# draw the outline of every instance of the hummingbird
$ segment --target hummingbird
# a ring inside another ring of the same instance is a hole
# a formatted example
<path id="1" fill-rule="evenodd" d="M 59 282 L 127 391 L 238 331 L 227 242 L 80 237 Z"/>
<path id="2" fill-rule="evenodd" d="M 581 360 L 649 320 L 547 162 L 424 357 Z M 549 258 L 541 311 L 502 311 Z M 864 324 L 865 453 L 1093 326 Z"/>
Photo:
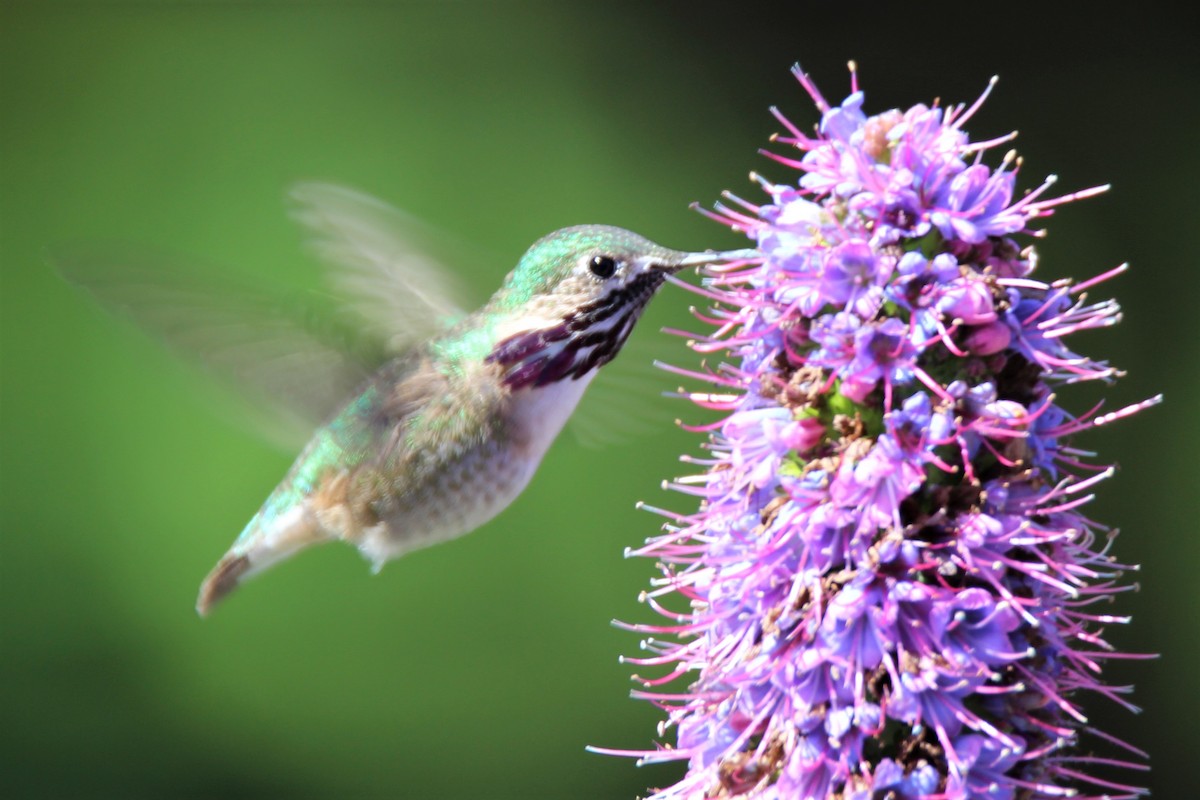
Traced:
<path id="1" fill-rule="evenodd" d="M 378 332 L 391 342 L 386 356 L 312 435 L 289 471 L 202 583 L 195 608 L 202 617 L 244 581 L 309 546 L 337 539 L 355 546 L 375 569 L 407 552 L 466 534 L 494 518 L 521 494 L 598 370 L 617 356 L 646 306 L 668 276 L 682 269 L 755 256 L 755 250 L 687 252 L 666 248 L 625 229 L 604 225 L 580 225 L 551 232 L 531 245 L 488 302 L 473 313 L 412 343 L 415 320 L 449 317 L 453 305 L 443 299 L 437 271 L 407 238 L 380 231 L 379 217 L 387 215 L 393 224 L 399 212 L 352 190 L 325 184 L 303 184 L 292 195 L 305 205 L 298 216 L 328 237 L 321 250 L 346 266 L 342 282 L 375 301 Z"/>
<path id="2" fill-rule="evenodd" d="M 666 248 L 628 230 L 604 225 L 580 225 L 551 232 L 531 245 L 488 302 L 473 313 L 462 315 L 447 295 L 445 273 L 420 245 L 424 232 L 396 209 L 356 191 L 328 184 L 309 183 L 293 190 L 299 219 L 323 237 L 316 247 L 330 265 L 333 285 L 350 296 L 380 344 L 364 370 L 353 369 L 351 356 L 326 348 L 308 362 L 285 351 L 273 366 L 293 391 L 301 386 L 307 395 L 345 392 L 320 412 L 320 422 L 288 472 L 201 584 L 196 608 L 201 617 L 243 582 L 310 545 L 339 540 L 355 546 L 374 568 L 415 549 L 467 534 L 495 517 L 522 493 L 598 370 L 617 356 L 646 306 L 668 276 L 685 268 L 756 257 L 753 250 L 686 252 Z M 204 295 L 190 287 L 153 288 L 162 278 L 144 271 L 120 278 L 73 265 L 70 258 L 57 260 L 65 275 L 167 339 L 218 363 L 224 351 L 260 351 L 230 338 L 253 326 L 237 317 L 236 303 L 218 291 L 199 302 L 183 297 Z M 263 383 L 270 370 L 258 365 L 233 370 L 241 382 Z M 191 328 L 213 328 L 225 346 L 197 345 Z M 311 337 L 292 337 L 286 347 L 268 350 L 314 348 Z M 136 288 L 141 296 L 133 300 L 125 283 Z"/>

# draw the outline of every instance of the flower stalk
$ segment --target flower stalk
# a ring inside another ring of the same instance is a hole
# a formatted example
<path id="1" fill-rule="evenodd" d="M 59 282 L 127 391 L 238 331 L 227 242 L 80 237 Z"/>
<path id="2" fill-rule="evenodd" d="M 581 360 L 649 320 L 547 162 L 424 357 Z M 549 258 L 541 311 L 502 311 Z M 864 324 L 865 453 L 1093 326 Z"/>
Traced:
<path id="1" fill-rule="evenodd" d="M 1103 628 L 1128 621 L 1105 610 L 1132 568 L 1109 553 L 1115 533 L 1082 512 L 1098 484 L 1114 472 L 1072 442 L 1076 435 L 1159 402 L 1160 396 L 1115 412 L 1072 414 L 1059 404 L 1058 386 L 1118 378 L 1119 370 L 1067 349 L 1069 335 L 1119 322 L 1117 303 L 1089 299 L 1089 290 L 1124 271 L 1124 264 L 1080 283 L 1035 279 L 1037 225 L 1064 204 L 1108 187 L 1050 197 L 1053 179 L 1014 199 L 1020 160 L 1011 152 L 990 168 L 984 157 L 1013 136 L 971 143 L 964 128 L 993 86 L 971 106 L 924 106 L 866 116 L 852 64 L 852 94 L 839 106 L 830 106 L 799 67 L 793 71 L 823 115 L 815 134 L 806 134 L 773 109 L 785 132 L 766 156 L 801 173 L 797 183 L 776 184 L 752 174 L 768 198 L 760 205 L 728 194 L 708 215 L 753 239 L 761 257 L 710 267 L 698 292 L 713 308 L 696 314 L 708 332 L 687 334 L 695 352 L 724 359 L 720 366 L 670 370 L 704 382 L 707 389 L 684 392 L 698 406 L 722 413 L 717 423 L 688 428 L 705 437 L 702 456 L 683 458 L 697 473 L 666 483 L 698 504 L 690 514 L 646 507 L 668 519 L 661 533 L 630 554 L 656 559 L 662 572 L 642 598 L 666 622 L 626 626 L 644 635 L 642 656 L 625 660 L 655 673 L 633 694 L 664 708 L 676 742 L 637 755 L 644 762 L 686 760 L 688 773 L 654 798 L 736 797 L 824 799 L 1138 797 L 1144 789 L 1107 778 L 1109 766 L 1143 770 L 1145 753 L 1090 727 L 1079 701 L 1092 692 L 1131 708 L 1125 687 L 1107 686 L 1099 676 L 1105 659 L 1124 657 L 1103 639 Z M 1124 754 L 1108 760 L 1088 754 L 1097 737 Z"/>

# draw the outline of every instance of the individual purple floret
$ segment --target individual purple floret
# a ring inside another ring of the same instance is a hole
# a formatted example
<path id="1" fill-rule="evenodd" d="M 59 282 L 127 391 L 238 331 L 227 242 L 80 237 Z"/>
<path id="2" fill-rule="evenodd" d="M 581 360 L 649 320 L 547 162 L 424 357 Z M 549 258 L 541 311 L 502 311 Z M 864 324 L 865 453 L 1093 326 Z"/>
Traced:
<path id="1" fill-rule="evenodd" d="M 795 74 L 823 114 L 817 132 L 807 136 L 777 113 L 788 134 L 774 139 L 800 155 L 771 157 L 802 172 L 795 186 L 755 178 L 771 199 L 760 207 L 734 197 L 709 215 L 754 239 L 762 257 L 711 268 L 700 292 L 714 307 L 697 315 L 710 331 L 690 336 L 698 353 L 726 355 L 720 367 L 677 371 L 710 384 L 688 396 L 723 418 L 703 428 L 705 456 L 684 458 L 699 471 L 667 485 L 699 501 L 691 514 L 654 509 L 670 522 L 634 554 L 655 559 L 663 572 L 643 599 L 668 621 L 627 626 L 645 635 L 642 657 L 627 659 L 654 672 L 635 694 L 664 708 L 676 742 L 637 755 L 645 762 L 685 760 L 688 773 L 654 798 L 807 798 L 841 800 L 1135 798 L 1145 790 L 1112 780 L 1115 768 L 1144 769 L 1145 753 L 1090 728 L 1078 702 L 1091 691 L 1133 708 L 1099 678 L 1104 658 L 1122 657 L 1103 638 L 1104 626 L 1127 621 L 1105 610 L 1128 570 L 1108 553 L 1115 532 L 1082 515 L 1096 485 L 1113 472 L 1071 444 L 1074 435 L 1160 401 L 1158 397 L 1114 413 L 1073 415 L 1058 405 L 1056 386 L 1083 381 L 1112 382 L 1118 370 L 1071 351 L 1065 341 L 1073 332 L 1114 325 L 1121 316 L 1114 301 L 1090 302 L 1086 289 L 1123 271 L 1123 265 L 1084 283 L 1035 280 L 1034 225 L 1065 202 L 1101 192 L 1104 187 L 1044 200 L 1052 179 L 1013 200 L 1019 160 L 1010 153 L 994 168 L 984 164 L 985 153 L 1013 137 L 972 144 L 962 127 L 980 106 L 920 106 L 868 116 L 854 75 L 849 99 L 832 108 L 798 67 Z M 1118 759 L 1092 755 L 1097 738 L 1124 751 Z"/>

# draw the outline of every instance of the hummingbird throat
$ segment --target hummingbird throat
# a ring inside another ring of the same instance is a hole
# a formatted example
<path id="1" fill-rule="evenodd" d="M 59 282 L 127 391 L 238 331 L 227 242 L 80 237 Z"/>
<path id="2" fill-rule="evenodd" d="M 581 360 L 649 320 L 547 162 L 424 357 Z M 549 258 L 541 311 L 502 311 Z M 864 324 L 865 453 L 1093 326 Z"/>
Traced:
<path id="1" fill-rule="evenodd" d="M 621 288 L 610 292 L 603 297 L 580 306 L 565 316 L 558 325 L 514 334 L 499 342 L 485 360 L 490 363 L 498 363 L 505 371 L 502 380 L 511 390 L 544 386 L 568 379 L 578 379 L 615 358 L 647 303 L 665 279 L 661 273 L 651 272 L 639 276 Z"/>

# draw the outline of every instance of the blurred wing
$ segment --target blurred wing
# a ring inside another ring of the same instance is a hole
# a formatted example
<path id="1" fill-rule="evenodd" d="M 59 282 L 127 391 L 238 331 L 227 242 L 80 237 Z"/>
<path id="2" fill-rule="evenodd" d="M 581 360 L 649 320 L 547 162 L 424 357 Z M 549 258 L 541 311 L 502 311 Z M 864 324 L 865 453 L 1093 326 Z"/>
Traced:
<path id="1" fill-rule="evenodd" d="M 358 191 L 328 183 L 306 182 L 295 186 L 290 194 L 295 205 L 293 216 L 316 234 L 311 246 L 329 267 L 328 278 L 334 293 L 349 304 L 354 313 L 366 319 L 372 333 L 393 352 L 399 352 L 465 316 L 459 288 L 437 254 L 447 249 L 444 237 L 402 211 Z"/>
<path id="2" fill-rule="evenodd" d="M 664 335 L 637 336 L 636 331 L 613 362 L 601 368 L 566 425 L 578 441 L 586 447 L 599 448 L 628 442 L 675 428 L 673 422 L 680 414 L 683 407 L 678 399 L 672 399 L 663 393 L 675 387 L 677 380 L 654 366 L 656 359 L 663 359 L 671 351 Z"/>
<path id="3" fill-rule="evenodd" d="M 386 358 L 382 345 L 358 334 L 352 321 L 342 317 L 326 298 L 310 295 L 279 298 L 279 292 L 258 287 L 164 256 L 138 253 L 112 246 L 88 245 L 58 249 L 50 254 L 51 261 L 68 281 L 82 288 L 107 309 L 136 323 L 188 360 L 196 362 L 230 384 L 264 411 L 255 428 L 272 440 L 291 449 L 307 440 Z"/>

